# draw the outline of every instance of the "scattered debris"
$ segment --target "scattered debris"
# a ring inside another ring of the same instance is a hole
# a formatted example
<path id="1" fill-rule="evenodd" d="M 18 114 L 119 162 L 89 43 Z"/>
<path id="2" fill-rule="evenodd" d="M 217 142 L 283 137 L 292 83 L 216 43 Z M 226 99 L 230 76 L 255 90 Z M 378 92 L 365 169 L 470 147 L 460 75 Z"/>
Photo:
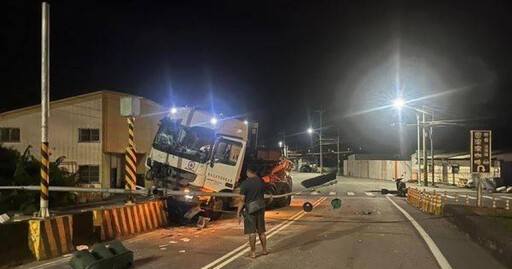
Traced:
<path id="1" fill-rule="evenodd" d="M 187 238 L 182 238 L 181 241 L 185 242 L 189 242 L 191 240 Z"/>
<path id="2" fill-rule="evenodd" d="M 75 249 L 78 251 L 87 250 L 90 248 L 86 245 L 79 245 L 75 247 L 77 248 Z"/>
<path id="3" fill-rule="evenodd" d="M 358 240 L 359 243 L 363 242 L 363 240 L 359 239 Z"/>
<path id="4" fill-rule="evenodd" d="M 180 250 L 179 253 L 185 253 L 187 251 L 185 250 Z"/>
<path id="5" fill-rule="evenodd" d="M 197 228 L 200 229 L 206 228 L 208 225 L 209 224 L 210 218 L 199 216 L 197 223 Z"/>
<path id="6" fill-rule="evenodd" d="M 173 241 L 169 241 L 170 244 L 175 244 L 179 242 Z"/>
<path id="7" fill-rule="evenodd" d="M 372 214 L 372 211 L 362 211 L 362 212 L 364 215 L 368 215 Z"/>
<path id="8" fill-rule="evenodd" d="M 2 224 L 10 220 L 10 219 L 9 215 L 8 215 L 4 213 L 5 214 L 0 215 L 0 223 Z"/>
<path id="9" fill-rule="evenodd" d="M 163 244 L 165 245 L 160 245 L 159 248 L 164 248 L 168 246 L 168 244 Z"/>

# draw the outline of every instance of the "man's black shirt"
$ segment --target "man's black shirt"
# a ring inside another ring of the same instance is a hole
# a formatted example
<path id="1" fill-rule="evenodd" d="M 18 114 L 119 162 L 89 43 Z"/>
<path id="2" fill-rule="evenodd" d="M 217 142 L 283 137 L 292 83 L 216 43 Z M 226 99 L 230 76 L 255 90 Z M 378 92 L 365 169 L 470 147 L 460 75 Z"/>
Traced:
<path id="1" fill-rule="evenodd" d="M 249 178 L 242 182 L 240 186 L 241 187 L 240 192 L 243 195 L 245 195 L 245 203 L 248 203 L 255 200 L 264 198 L 264 183 L 261 178 L 257 177 L 252 177 L 254 178 Z"/>

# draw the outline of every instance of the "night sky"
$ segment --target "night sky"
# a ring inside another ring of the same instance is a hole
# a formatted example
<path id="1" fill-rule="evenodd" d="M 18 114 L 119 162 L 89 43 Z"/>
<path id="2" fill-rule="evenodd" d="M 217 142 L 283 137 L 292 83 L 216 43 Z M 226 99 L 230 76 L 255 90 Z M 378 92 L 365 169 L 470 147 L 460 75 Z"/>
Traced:
<path id="1" fill-rule="evenodd" d="M 447 150 L 467 150 L 470 129 L 493 129 L 494 149 L 512 149 L 511 107 L 512 86 L 512 9 L 506 1 L 315 1 L 296 1 L 166 1 L 161 3 L 148 1 L 51 1 L 51 98 L 56 99 L 99 90 L 112 90 L 139 95 L 169 106 L 196 106 L 229 116 L 244 115 L 260 123 L 265 143 L 273 146 L 280 139 L 278 132 L 285 131 L 293 148 L 305 149 L 312 144 L 305 130 L 310 126 L 318 127 L 318 109 L 324 107 L 325 136 L 335 135 L 338 127 L 344 142 L 342 149 L 350 148 L 372 153 L 412 153 L 416 142 L 415 126 L 391 127 L 393 122 L 415 123 L 415 116 L 410 110 L 403 110 L 401 115 L 387 106 L 398 94 L 408 100 L 422 99 L 408 104 L 415 107 L 425 106 L 434 111 L 436 119 L 457 119 L 458 126 L 435 129 L 436 148 Z M 2 5 L 0 26 L 4 45 L 1 64 L 3 96 L 0 100 L 0 112 L 40 103 L 40 1 L 10 1 Z M 364 113 L 378 107 L 386 108 Z"/>

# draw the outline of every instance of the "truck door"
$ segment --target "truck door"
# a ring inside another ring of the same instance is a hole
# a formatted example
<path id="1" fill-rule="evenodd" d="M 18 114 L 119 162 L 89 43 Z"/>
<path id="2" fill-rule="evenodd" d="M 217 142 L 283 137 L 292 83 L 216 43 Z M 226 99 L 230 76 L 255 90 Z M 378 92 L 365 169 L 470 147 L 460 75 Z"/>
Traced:
<path id="1" fill-rule="evenodd" d="M 212 157 L 207 166 L 205 187 L 215 191 L 219 191 L 227 189 L 231 190 L 234 188 L 235 184 L 238 179 L 243 161 L 243 157 L 245 153 L 245 142 L 241 140 L 233 138 L 220 137 L 215 144 Z"/>

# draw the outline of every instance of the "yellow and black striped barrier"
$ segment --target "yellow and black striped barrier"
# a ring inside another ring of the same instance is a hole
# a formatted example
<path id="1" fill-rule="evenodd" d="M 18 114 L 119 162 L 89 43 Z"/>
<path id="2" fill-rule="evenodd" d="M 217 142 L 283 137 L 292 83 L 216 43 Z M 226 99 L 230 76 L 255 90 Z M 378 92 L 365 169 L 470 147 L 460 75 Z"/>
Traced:
<path id="1" fill-rule="evenodd" d="M 434 192 L 430 193 L 425 191 L 421 191 L 415 188 L 408 188 L 407 199 L 408 203 L 415 207 L 419 208 L 422 211 L 429 214 L 441 215 L 444 206 L 443 203 L 442 196 Z"/>
<path id="2" fill-rule="evenodd" d="M 49 170 L 50 162 L 49 157 L 50 153 L 49 146 L 49 142 L 41 142 L 41 163 L 42 163 L 40 172 L 41 178 L 40 184 L 41 188 L 40 197 L 40 217 L 48 217 L 49 215 L 48 205 L 49 195 Z"/>
<path id="3" fill-rule="evenodd" d="M 62 216 L 35 220 L 29 220 L 28 242 L 31 251 L 37 260 L 41 260 L 53 258 L 71 252 L 73 249 L 72 237 L 73 231 L 73 225 L 72 216 L 68 215 Z"/>
<path id="4" fill-rule="evenodd" d="M 149 231 L 159 228 L 166 227 L 168 224 L 167 204 L 165 200 L 158 200 L 132 205 L 127 205 L 122 207 L 102 210 L 93 211 L 93 221 L 94 225 L 99 232 L 101 241 L 111 240 L 121 236 L 127 236 Z"/>

